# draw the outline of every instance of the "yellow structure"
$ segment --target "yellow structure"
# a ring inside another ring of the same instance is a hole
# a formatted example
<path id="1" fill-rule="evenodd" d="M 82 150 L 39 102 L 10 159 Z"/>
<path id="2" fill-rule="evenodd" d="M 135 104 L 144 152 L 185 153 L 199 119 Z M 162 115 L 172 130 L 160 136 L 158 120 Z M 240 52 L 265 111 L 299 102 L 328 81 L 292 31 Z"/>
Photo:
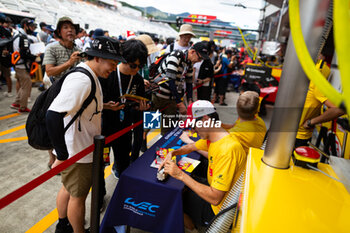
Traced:
<path id="1" fill-rule="evenodd" d="M 350 231 L 350 195 L 343 184 L 317 171 L 302 168 L 293 165 L 292 160 L 288 169 L 280 169 L 272 168 L 261 161 L 264 151 L 251 148 L 248 156 L 242 207 L 239 220 L 240 232 L 251 233 L 263 233 L 267 232 L 272 233 L 276 232 L 293 233 L 308 233 L 312 232 L 323 233 L 344 233 Z M 330 165 L 318 163 L 318 168 L 332 177 L 337 177 Z"/>

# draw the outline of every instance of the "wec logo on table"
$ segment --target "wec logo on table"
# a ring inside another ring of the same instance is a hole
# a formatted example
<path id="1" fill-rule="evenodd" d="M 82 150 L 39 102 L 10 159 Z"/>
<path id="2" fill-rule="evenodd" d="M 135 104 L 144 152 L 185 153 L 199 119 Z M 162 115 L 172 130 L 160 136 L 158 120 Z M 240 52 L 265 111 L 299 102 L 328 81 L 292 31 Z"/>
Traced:
<path id="1" fill-rule="evenodd" d="M 145 111 L 143 114 L 143 128 L 146 129 L 159 129 L 161 126 L 161 114 L 158 109 L 156 112 Z"/>
<path id="2" fill-rule="evenodd" d="M 149 202 L 138 202 L 140 203 L 135 202 L 133 198 L 129 197 L 130 198 L 126 198 L 124 202 L 124 206 L 123 208 L 131 211 L 139 215 L 148 215 L 154 217 L 158 208 L 160 207 L 159 205 L 155 205 Z"/>

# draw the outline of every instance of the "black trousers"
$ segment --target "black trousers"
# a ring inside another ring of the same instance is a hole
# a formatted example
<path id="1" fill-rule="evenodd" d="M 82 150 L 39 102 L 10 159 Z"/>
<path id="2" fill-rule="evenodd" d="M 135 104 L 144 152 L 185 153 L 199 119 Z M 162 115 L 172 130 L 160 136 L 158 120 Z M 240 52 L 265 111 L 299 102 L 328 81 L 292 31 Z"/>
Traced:
<path id="1" fill-rule="evenodd" d="M 206 100 L 210 101 L 211 99 L 211 87 L 209 86 L 202 86 L 197 89 L 197 94 L 198 100 Z"/>
<path id="2" fill-rule="evenodd" d="M 120 176 L 124 170 L 130 165 L 130 157 L 132 138 L 132 133 L 133 132 L 129 131 L 109 144 L 110 147 L 112 147 L 114 156 L 114 162 L 113 169 L 117 171 Z"/>

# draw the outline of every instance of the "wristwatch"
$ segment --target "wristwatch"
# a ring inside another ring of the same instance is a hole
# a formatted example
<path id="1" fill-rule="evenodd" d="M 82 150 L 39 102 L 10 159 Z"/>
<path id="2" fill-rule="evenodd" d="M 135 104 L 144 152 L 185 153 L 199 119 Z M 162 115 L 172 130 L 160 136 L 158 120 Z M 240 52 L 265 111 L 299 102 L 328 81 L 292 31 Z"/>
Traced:
<path id="1" fill-rule="evenodd" d="M 307 121 L 307 125 L 309 128 L 313 128 L 315 126 L 311 124 L 311 119 L 308 119 Z"/>

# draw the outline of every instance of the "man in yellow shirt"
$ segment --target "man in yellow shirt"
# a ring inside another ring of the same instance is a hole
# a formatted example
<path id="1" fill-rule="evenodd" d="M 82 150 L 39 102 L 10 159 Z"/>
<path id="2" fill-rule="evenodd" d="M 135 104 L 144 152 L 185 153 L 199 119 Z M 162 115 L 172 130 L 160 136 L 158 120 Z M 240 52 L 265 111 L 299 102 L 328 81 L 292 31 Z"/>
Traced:
<path id="1" fill-rule="evenodd" d="M 261 147 L 266 133 L 266 127 L 264 122 L 257 114 L 259 107 L 259 95 L 254 91 L 245 91 L 238 98 L 236 107 L 239 117 L 234 124 L 223 124 L 223 127 L 226 129 L 238 139 L 247 154 L 250 147 L 259 148 Z"/>
<path id="2" fill-rule="evenodd" d="M 219 122 L 219 118 L 214 107 L 209 101 L 203 100 L 198 100 L 189 106 L 187 115 L 190 115 L 195 121 L 195 125 L 194 129 L 202 139 L 199 140 L 195 143 L 191 143 L 171 152 L 166 156 L 167 160 L 162 163 L 160 168 L 164 166 L 164 171 L 171 176 L 184 182 L 188 188 L 197 195 L 184 195 L 185 226 L 192 230 L 194 227 L 192 221 L 188 218 L 188 214 L 196 225 L 203 225 L 210 220 L 213 216 L 217 214 L 226 198 L 228 192 L 238 179 L 244 170 L 246 163 L 246 155 L 244 150 L 235 136 L 230 134 L 221 127 L 205 127 L 206 123 L 213 121 Z M 171 156 L 187 154 L 197 150 L 201 150 L 208 151 L 208 159 L 209 163 L 207 171 L 207 177 L 208 185 L 200 183 L 179 169 L 175 163 L 171 160 Z M 186 197 L 193 198 L 189 201 L 186 200 Z M 195 203 L 195 207 L 187 206 Z"/>
<path id="3" fill-rule="evenodd" d="M 313 130 L 315 125 L 332 120 L 346 113 L 343 110 L 337 107 L 326 98 L 316 87 L 312 82 L 310 82 L 309 89 L 306 97 L 301 119 L 299 125 L 295 143 L 295 147 L 304 146 L 308 146 L 308 142 L 311 141 Z M 324 61 L 320 60 L 316 66 L 322 73 L 327 78 L 331 72 Z M 321 108 L 324 103 L 327 107 L 327 110 L 321 115 Z"/>

